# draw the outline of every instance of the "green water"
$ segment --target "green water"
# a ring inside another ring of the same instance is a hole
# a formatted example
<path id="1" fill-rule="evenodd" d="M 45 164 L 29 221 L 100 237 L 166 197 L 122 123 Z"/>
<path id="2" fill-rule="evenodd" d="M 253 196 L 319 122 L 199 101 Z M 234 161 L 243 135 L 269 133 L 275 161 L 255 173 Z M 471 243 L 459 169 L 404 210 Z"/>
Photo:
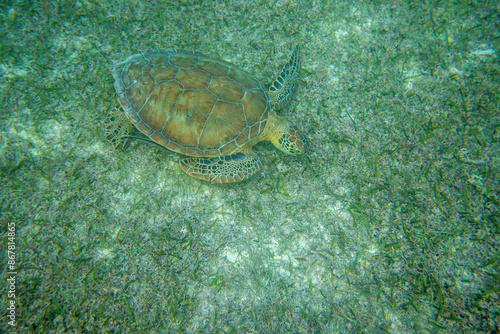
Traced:
<path id="1" fill-rule="evenodd" d="M 118 1 L 59 1 L 8 1 L 1 4 L 0 98 L 0 195 L 2 287 L 0 332 L 45 333 L 175 333 L 493 333 L 500 330 L 499 233 L 500 118 L 499 7 L 495 2 L 366 2 L 274 1 L 184 2 L 172 4 Z M 263 161 L 263 169 L 247 182 L 229 185 L 213 185 L 188 177 L 178 166 L 179 157 L 137 140 L 117 151 L 105 140 L 103 119 L 117 104 L 111 73 L 112 64 L 140 51 L 174 46 L 203 52 L 237 64 L 267 84 L 273 80 L 298 43 L 302 48 L 302 66 L 298 90 L 290 104 L 280 112 L 306 134 L 311 147 L 305 157 L 288 157 L 266 142 L 254 147 Z"/>

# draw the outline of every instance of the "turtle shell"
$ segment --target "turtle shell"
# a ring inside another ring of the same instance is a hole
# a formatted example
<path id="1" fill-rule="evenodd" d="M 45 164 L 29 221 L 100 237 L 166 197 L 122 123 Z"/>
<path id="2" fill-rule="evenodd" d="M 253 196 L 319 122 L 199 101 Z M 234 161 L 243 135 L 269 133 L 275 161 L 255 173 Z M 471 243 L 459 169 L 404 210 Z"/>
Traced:
<path id="1" fill-rule="evenodd" d="M 263 85 L 249 73 L 225 61 L 195 52 L 172 49 L 173 50 L 152 51 L 135 54 L 114 65 L 112 72 L 115 80 L 114 84 L 121 105 L 128 117 L 137 128 L 155 142 L 172 151 L 190 156 L 210 157 L 228 155 L 254 143 L 256 139 L 264 130 L 271 107 L 271 102 Z"/>

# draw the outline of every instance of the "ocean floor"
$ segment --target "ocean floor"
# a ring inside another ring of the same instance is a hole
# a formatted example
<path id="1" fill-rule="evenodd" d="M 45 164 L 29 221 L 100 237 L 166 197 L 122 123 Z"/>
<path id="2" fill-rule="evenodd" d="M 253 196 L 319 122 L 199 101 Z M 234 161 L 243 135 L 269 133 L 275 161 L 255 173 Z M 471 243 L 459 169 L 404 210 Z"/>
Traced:
<path id="1" fill-rule="evenodd" d="M 0 12 L 0 202 L 2 285 L 0 333 L 498 333 L 500 329 L 500 6 L 494 1 L 361 2 L 343 1 L 181 1 L 170 4 L 142 1 L 3 1 Z M 302 48 L 302 63 L 297 91 L 289 105 L 279 111 L 307 135 L 308 153 L 300 157 L 287 156 L 266 142 L 254 146 L 264 165 L 254 177 L 242 183 L 215 185 L 187 176 L 179 166 L 180 156 L 135 139 L 117 150 L 106 140 L 104 119 L 118 104 L 111 73 L 112 64 L 140 51 L 175 47 L 199 51 L 236 64 L 266 84 L 273 81 L 297 44 Z"/>

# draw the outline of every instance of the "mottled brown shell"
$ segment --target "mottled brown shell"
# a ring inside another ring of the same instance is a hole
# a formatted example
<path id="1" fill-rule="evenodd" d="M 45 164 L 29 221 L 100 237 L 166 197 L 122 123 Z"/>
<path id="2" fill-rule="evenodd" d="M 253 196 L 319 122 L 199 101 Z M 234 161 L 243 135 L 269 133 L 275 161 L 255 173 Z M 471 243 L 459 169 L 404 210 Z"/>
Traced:
<path id="1" fill-rule="evenodd" d="M 133 55 L 115 65 L 112 71 L 115 80 L 114 84 L 122 107 L 128 117 L 137 128 L 155 142 L 172 151 L 191 156 L 211 157 L 225 155 L 242 150 L 253 139 L 259 136 L 265 128 L 271 103 L 263 85 L 250 74 L 230 63 L 198 53 L 175 49 L 171 50 L 146 52 Z"/>

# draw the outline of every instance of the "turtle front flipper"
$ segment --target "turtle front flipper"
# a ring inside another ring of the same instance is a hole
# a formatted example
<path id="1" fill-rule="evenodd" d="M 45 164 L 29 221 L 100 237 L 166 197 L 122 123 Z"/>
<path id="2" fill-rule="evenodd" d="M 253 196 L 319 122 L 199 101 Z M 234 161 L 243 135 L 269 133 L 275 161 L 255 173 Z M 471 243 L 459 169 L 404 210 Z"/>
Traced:
<path id="1" fill-rule="evenodd" d="M 262 164 L 258 155 L 251 153 L 247 154 L 241 153 L 236 153 L 228 156 L 214 157 L 209 158 L 197 157 L 187 158 L 180 160 L 180 166 L 188 175 L 213 183 L 230 183 L 242 181 L 252 176 L 261 168 Z"/>
<path id="2" fill-rule="evenodd" d="M 296 80 L 297 79 L 300 66 L 300 47 L 297 45 L 289 61 L 285 65 L 276 80 L 270 85 L 268 92 L 275 109 L 282 109 L 289 100 L 293 93 Z"/>

